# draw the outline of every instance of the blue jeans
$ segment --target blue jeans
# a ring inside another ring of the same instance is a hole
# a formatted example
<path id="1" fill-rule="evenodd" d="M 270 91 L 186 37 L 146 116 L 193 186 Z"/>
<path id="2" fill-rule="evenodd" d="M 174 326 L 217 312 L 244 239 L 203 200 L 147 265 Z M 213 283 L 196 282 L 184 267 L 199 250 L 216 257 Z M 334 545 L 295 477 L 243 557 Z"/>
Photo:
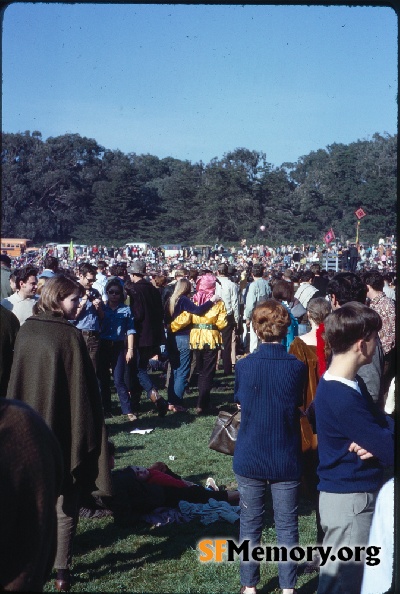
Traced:
<path id="1" fill-rule="evenodd" d="M 298 544 L 298 513 L 299 481 L 273 482 L 274 481 L 252 479 L 236 475 L 240 497 L 240 542 L 249 538 L 251 547 L 260 545 L 265 511 L 265 502 L 266 488 L 270 485 L 273 502 L 274 517 L 278 546 L 285 546 L 290 549 Z M 297 566 L 295 562 L 289 561 L 278 563 L 278 571 L 280 588 L 295 588 L 297 576 Z M 240 569 L 241 585 L 252 587 L 257 585 L 260 579 L 260 570 L 259 563 L 253 561 L 241 562 Z"/>
<path id="2" fill-rule="evenodd" d="M 115 386 L 121 406 L 122 414 L 126 414 L 131 413 L 130 395 L 124 380 L 125 364 L 125 344 L 124 340 L 120 341 L 100 340 L 98 370 L 98 376 L 103 406 L 105 412 L 110 412 L 111 405 L 110 375 L 109 370 L 111 367 Z"/>
<path id="3" fill-rule="evenodd" d="M 152 356 L 152 352 L 154 356 L 154 349 L 150 347 L 150 352 L 147 347 L 139 347 L 137 350 L 137 377 L 140 384 L 143 389 L 148 392 L 154 388 L 154 385 L 147 372 L 147 368 L 149 360 Z"/>
<path id="4" fill-rule="evenodd" d="M 167 338 L 167 347 L 171 368 L 170 380 L 168 386 L 168 400 L 171 404 L 178 405 L 182 404 L 184 393 L 187 386 L 190 372 L 192 356 L 192 352 L 189 345 L 189 335 L 183 335 L 169 334 Z"/>

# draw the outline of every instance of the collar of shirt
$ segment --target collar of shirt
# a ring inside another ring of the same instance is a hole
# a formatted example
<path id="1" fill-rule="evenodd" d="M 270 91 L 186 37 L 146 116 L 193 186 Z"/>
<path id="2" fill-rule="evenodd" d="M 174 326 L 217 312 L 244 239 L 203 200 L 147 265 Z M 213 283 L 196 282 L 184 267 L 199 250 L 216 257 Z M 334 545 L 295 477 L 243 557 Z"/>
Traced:
<path id="1" fill-rule="evenodd" d="M 28 301 L 30 300 L 36 302 L 36 301 L 38 298 L 38 296 L 36 295 L 32 297 L 26 297 L 24 298 L 20 296 L 20 292 L 18 291 L 16 292 L 16 296 L 15 298 L 17 302 Z"/>
<path id="2" fill-rule="evenodd" d="M 382 300 L 381 299 L 385 297 L 385 294 L 382 292 L 380 292 L 377 296 L 371 299 L 371 304 L 375 304 L 380 303 L 378 302 Z"/>

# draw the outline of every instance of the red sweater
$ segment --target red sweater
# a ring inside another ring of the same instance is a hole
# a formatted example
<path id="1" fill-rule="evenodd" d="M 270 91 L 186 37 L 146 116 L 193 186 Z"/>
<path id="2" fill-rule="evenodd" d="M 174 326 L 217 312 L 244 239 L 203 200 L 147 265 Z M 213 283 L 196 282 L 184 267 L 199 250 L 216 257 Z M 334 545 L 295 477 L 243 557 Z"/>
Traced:
<path id="1" fill-rule="evenodd" d="M 163 472 L 156 470 L 152 469 L 148 469 L 149 471 L 149 477 L 146 482 L 150 484 L 155 484 L 163 486 L 169 486 L 173 487 L 184 488 L 188 486 L 183 480 L 175 478 Z"/>

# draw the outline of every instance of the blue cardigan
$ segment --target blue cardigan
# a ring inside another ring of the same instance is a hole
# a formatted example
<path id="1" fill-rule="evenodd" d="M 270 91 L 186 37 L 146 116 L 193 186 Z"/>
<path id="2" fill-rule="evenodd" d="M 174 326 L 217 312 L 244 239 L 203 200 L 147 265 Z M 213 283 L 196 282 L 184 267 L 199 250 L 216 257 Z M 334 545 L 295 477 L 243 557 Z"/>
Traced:
<path id="1" fill-rule="evenodd" d="M 301 448 L 299 414 L 306 375 L 306 366 L 295 357 L 287 352 L 285 347 L 280 344 L 262 343 L 256 351 L 237 362 L 235 370 L 235 401 L 241 403 L 241 422 L 234 454 L 233 467 L 235 473 L 245 477 L 262 480 L 287 481 L 301 479 Z"/>
<path id="2" fill-rule="evenodd" d="M 322 377 L 318 385 L 315 400 L 315 407 L 318 441 L 319 460 L 318 473 L 320 480 L 318 490 L 334 493 L 375 492 L 381 487 L 383 479 L 383 467 L 394 465 L 394 421 L 379 411 L 367 392 L 361 393 L 340 381 L 332 380 L 327 381 Z M 353 452 L 348 452 L 348 447 L 353 441 L 374 455 L 371 459 L 363 461 Z"/>

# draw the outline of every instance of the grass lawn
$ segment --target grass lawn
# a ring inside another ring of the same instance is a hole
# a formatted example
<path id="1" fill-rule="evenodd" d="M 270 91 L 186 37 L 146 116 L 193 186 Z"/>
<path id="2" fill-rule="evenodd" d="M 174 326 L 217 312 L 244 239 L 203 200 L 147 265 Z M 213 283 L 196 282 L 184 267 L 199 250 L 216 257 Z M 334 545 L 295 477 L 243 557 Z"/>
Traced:
<path id="1" fill-rule="evenodd" d="M 116 527 L 111 518 L 97 520 L 80 519 L 74 544 L 73 581 L 72 592 L 112 592 L 197 594 L 239 593 L 240 587 L 238 561 L 230 563 L 200 563 L 197 542 L 203 538 L 238 538 L 239 523 L 217 522 L 204 527 L 198 520 L 182 524 L 173 524 L 156 528 L 144 523 L 131 528 Z M 213 416 L 197 417 L 194 413 L 197 392 L 193 387 L 191 395 L 185 397 L 184 405 L 190 407 L 189 413 L 169 413 L 164 419 L 160 419 L 143 396 L 141 416 L 135 424 L 127 423 L 121 415 L 106 421 L 110 436 L 116 447 L 116 468 L 122 468 L 130 464 L 148 466 L 157 461 L 163 461 L 175 472 L 187 479 L 204 485 L 207 477 L 213 476 L 218 485 L 236 489 L 235 478 L 232 469 L 232 458 L 208 449 L 208 441 L 215 420 Z M 233 376 L 226 378 L 218 371 L 211 401 L 219 408 L 230 410 L 233 399 Z M 315 515 L 310 504 L 305 500 L 300 501 L 300 545 L 315 544 Z M 263 594 L 279 591 L 276 563 L 263 563 L 259 591 Z M 297 587 L 299 594 L 315 594 L 319 577 L 315 574 L 299 576 Z M 276 543 L 272 514 L 267 515 L 263 541 L 266 545 Z M 152 433 L 144 435 L 129 434 L 132 427 L 155 428 Z M 152 377 L 164 396 L 160 374 L 155 372 Z M 54 591 L 54 574 L 44 588 L 46 592 Z M 120 411 L 117 397 L 113 395 L 114 414 L 118 415 Z M 168 456 L 176 457 L 172 462 Z"/>

